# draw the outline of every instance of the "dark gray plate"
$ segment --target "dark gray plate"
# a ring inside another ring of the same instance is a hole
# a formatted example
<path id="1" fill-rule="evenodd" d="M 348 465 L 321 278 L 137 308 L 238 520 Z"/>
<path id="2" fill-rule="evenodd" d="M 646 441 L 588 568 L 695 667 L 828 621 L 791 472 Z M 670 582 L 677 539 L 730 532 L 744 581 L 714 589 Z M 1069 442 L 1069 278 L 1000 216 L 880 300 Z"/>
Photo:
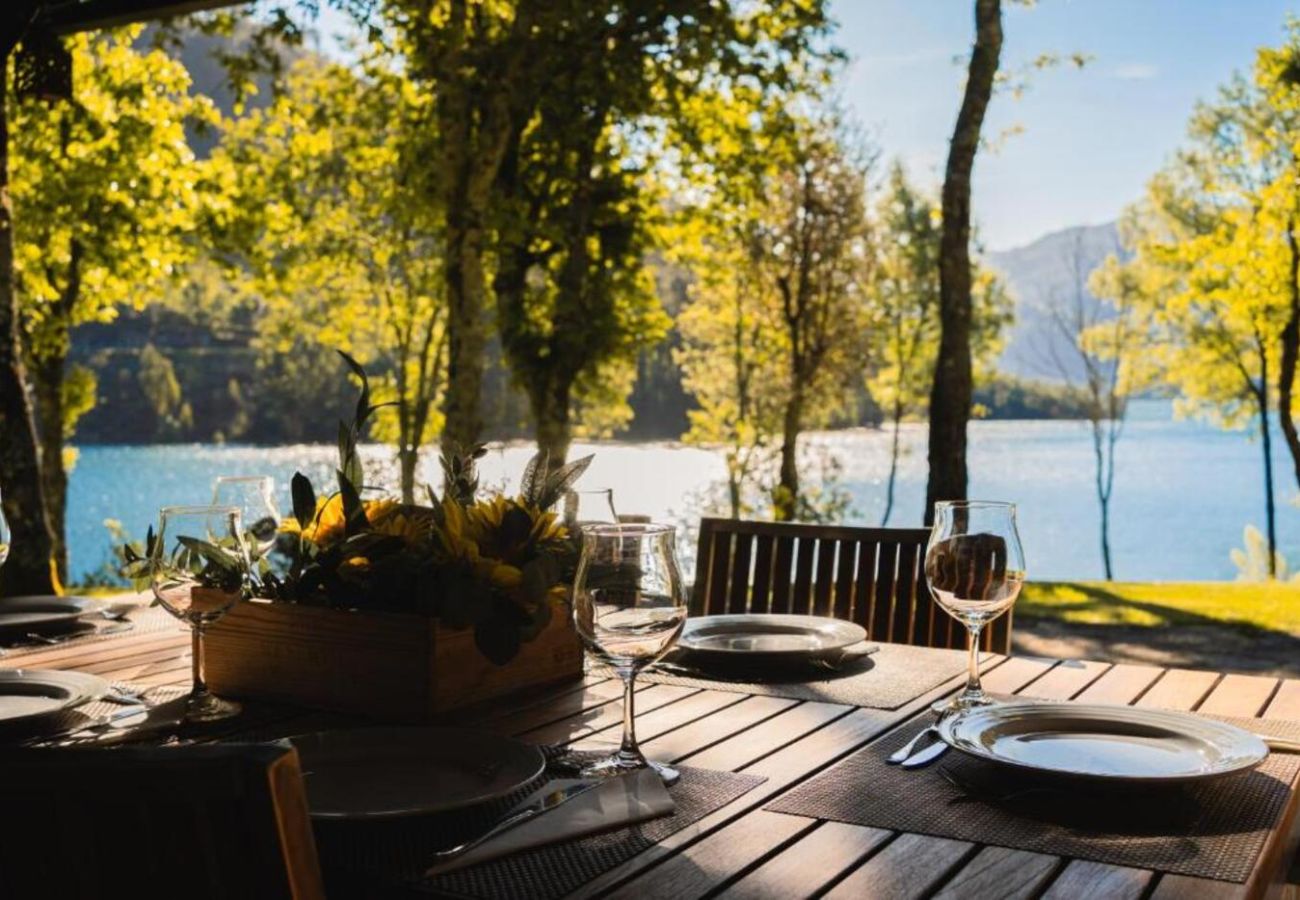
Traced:
<path id="1" fill-rule="evenodd" d="M 72 596 L 25 596 L 0 599 L 0 635 L 29 633 L 68 627 L 81 616 L 97 613 L 109 606 L 103 600 Z"/>
<path id="2" fill-rule="evenodd" d="M 799 662 L 838 661 L 846 649 L 867 639 L 865 629 L 853 623 L 824 617 L 777 614 L 738 614 L 689 618 L 678 641 L 677 650 L 683 661 L 690 664 L 716 662 L 727 664 L 761 665 L 767 663 L 786 665 Z"/>
<path id="3" fill-rule="evenodd" d="M 485 732 L 443 727 L 381 727 L 312 733 L 290 739 L 300 755 L 310 815 L 330 819 L 375 819 L 456 810 L 508 795 L 538 777 L 544 770 L 545 760 L 539 748 Z"/>

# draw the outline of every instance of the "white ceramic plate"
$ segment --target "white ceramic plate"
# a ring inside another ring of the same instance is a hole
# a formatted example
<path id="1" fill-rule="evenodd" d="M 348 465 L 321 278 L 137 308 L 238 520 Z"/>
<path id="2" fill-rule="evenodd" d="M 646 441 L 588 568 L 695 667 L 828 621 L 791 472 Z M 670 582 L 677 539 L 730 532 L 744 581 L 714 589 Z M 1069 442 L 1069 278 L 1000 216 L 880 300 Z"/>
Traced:
<path id="1" fill-rule="evenodd" d="M 1028 703 L 989 706 L 941 720 L 937 726 L 942 739 L 955 749 L 998 764 L 1062 776 L 1139 784 L 1173 783 L 1225 776 L 1250 769 L 1266 759 L 1268 750 L 1261 738 L 1227 724 L 1186 713 L 1113 706 L 1064 703 Z"/>
<path id="2" fill-rule="evenodd" d="M 865 629 L 853 623 L 825 617 L 777 614 L 738 614 L 688 618 L 676 647 L 692 660 L 759 664 L 767 662 L 784 663 L 840 658 L 846 649 L 867 639 Z"/>
<path id="3" fill-rule="evenodd" d="M 542 773 L 545 763 L 539 748 L 492 734 L 464 729 L 432 727 L 381 727 L 313 733 L 290 739 L 299 752 L 310 814 L 322 819 L 373 819 L 449 811 L 505 796 L 527 784 Z"/>
<path id="4" fill-rule="evenodd" d="M 29 725 L 29 720 L 55 713 L 99 698 L 109 691 L 109 684 L 98 676 L 72 671 L 14 669 L 0 671 L 0 726 L 7 728 Z"/>
<path id="5" fill-rule="evenodd" d="M 47 629 L 68 626 L 75 622 L 79 617 L 100 612 L 108 606 L 104 601 L 76 596 L 20 596 L 0 600 L 0 635 L 43 631 Z"/>

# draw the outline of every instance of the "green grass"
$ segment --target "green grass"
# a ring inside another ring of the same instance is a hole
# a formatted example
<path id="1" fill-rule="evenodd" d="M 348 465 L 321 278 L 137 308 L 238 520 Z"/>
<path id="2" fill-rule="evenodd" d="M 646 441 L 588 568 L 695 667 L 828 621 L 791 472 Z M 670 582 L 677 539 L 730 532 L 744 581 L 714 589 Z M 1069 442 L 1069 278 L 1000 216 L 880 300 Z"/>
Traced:
<path id="1" fill-rule="evenodd" d="M 1016 608 L 1016 616 L 1052 618 L 1074 623 L 1149 626 L 1217 624 L 1240 628 L 1258 628 L 1300 635 L 1300 583 L 1270 583 L 1264 584 L 1221 582 L 1168 583 L 1086 582 L 1031 582 L 1026 584 Z"/>

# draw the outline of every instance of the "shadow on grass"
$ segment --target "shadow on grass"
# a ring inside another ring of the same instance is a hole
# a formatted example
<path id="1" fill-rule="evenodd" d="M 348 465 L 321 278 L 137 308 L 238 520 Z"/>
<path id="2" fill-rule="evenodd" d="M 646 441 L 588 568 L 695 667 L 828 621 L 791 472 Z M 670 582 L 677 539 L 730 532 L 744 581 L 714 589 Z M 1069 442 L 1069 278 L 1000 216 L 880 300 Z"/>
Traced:
<path id="1" fill-rule="evenodd" d="M 1078 602 L 1017 608 L 1013 638 L 1014 650 L 1024 653 L 1215 670 L 1300 676 L 1300 636 L 1283 630 L 1262 628 L 1249 623 L 1228 621 L 1160 603 L 1127 598 L 1099 586 L 1072 583 L 1067 586 L 1087 598 Z M 1153 617 L 1157 624 L 1141 625 L 1126 623 L 1095 624 L 1064 621 L 1070 612 L 1104 609 L 1139 611 Z"/>

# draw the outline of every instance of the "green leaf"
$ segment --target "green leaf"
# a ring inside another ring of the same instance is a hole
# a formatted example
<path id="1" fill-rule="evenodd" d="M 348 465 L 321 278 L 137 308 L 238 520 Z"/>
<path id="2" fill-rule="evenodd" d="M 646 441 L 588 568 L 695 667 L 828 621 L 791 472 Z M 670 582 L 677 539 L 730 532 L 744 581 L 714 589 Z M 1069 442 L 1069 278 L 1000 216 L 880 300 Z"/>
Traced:
<path id="1" fill-rule="evenodd" d="M 242 568 L 238 558 L 226 550 L 211 543 L 187 536 L 177 536 L 177 541 L 188 550 L 198 555 L 209 562 L 227 571 L 238 571 Z"/>
<path id="2" fill-rule="evenodd" d="M 359 435 L 363 423 L 371 411 L 370 400 L 370 388 L 366 371 L 353 357 L 341 350 L 337 351 L 349 368 L 361 381 L 361 390 L 357 402 L 354 418 L 354 430 Z"/>
<path id="3" fill-rule="evenodd" d="M 338 471 L 337 476 L 344 513 L 345 521 L 345 535 L 351 536 L 365 530 L 369 524 L 365 514 L 363 505 L 356 487 L 343 471 Z"/>
<path id="4" fill-rule="evenodd" d="M 316 509 L 316 498 L 313 486 L 308 478 L 300 473 L 295 473 L 291 481 L 291 492 L 294 515 L 301 529 L 307 529 L 315 517 Z"/>

